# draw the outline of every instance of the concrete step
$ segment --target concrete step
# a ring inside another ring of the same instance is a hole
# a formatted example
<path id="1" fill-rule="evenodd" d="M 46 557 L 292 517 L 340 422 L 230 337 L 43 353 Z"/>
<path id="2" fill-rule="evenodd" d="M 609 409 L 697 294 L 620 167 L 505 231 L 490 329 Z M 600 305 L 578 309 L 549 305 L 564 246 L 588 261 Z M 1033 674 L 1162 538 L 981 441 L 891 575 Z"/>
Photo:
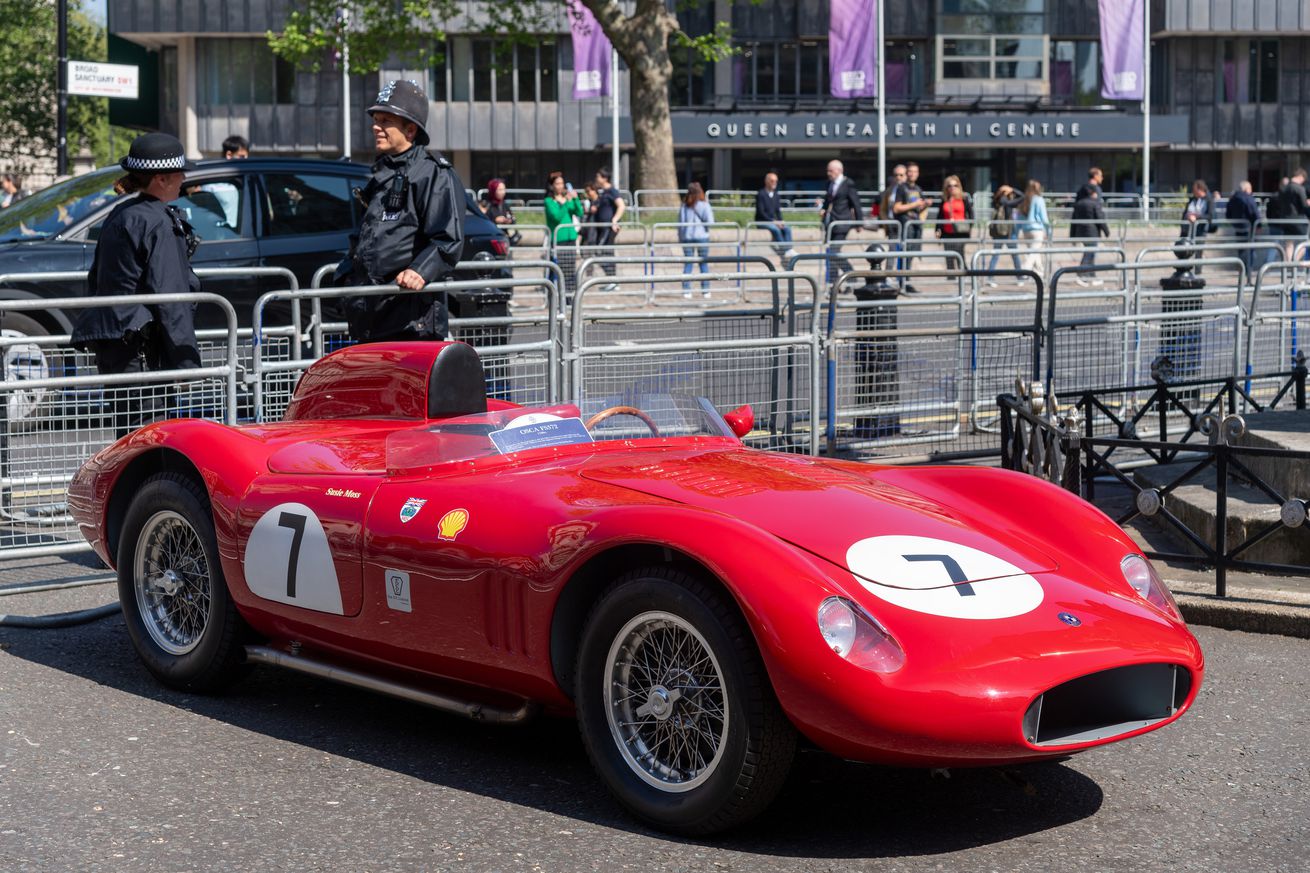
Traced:
<path id="1" fill-rule="evenodd" d="M 1310 409 L 1257 413 L 1244 416 L 1247 428 L 1246 434 L 1234 441 L 1234 445 L 1310 452 Z M 1255 474 L 1284 496 L 1310 500 L 1310 460 L 1244 457 L 1239 459 Z"/>
<path id="2" fill-rule="evenodd" d="M 1211 546 L 1215 545 L 1217 493 L 1215 470 L 1213 466 L 1197 474 L 1163 498 L 1163 505 L 1200 538 Z M 1275 504 L 1261 491 L 1230 476 L 1227 491 L 1227 517 L 1226 536 L 1229 550 L 1272 523 L 1281 523 L 1281 506 Z M 1238 555 L 1243 560 L 1305 566 L 1310 565 L 1310 523 L 1296 528 L 1284 527 Z M 1139 487 L 1163 489 L 1193 466 L 1189 461 L 1141 468 L 1132 475 Z M 1165 519 L 1157 515 L 1151 520 L 1178 542 L 1181 552 L 1192 552 L 1195 548 Z"/>

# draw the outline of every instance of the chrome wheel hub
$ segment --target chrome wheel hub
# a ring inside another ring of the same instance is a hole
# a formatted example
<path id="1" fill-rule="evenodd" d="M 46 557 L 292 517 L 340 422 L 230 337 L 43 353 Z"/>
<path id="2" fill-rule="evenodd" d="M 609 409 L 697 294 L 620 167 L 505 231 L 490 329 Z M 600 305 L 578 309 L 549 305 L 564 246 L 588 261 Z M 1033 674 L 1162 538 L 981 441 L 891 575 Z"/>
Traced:
<path id="1" fill-rule="evenodd" d="M 720 763 L 726 743 L 729 720 L 726 692 L 720 667 L 705 638 L 686 620 L 671 613 L 652 611 L 634 617 L 617 633 L 609 651 L 604 703 L 611 734 L 626 764 L 645 782 L 666 792 L 686 792 L 706 782 Z"/>
<path id="2" fill-rule="evenodd" d="M 152 515 L 142 528 L 135 550 L 133 576 L 137 607 L 146 631 L 159 648 L 172 655 L 185 655 L 201 642 L 207 623 L 210 603 L 211 581 L 207 562 L 199 535 L 181 515 L 171 510 L 162 510 Z"/>

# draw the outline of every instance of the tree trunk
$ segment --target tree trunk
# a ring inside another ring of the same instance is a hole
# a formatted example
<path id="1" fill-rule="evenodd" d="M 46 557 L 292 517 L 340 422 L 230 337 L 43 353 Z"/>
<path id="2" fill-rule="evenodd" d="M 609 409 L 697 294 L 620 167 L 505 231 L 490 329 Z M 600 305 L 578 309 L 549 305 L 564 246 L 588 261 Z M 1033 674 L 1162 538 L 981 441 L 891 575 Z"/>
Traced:
<path id="1" fill-rule="evenodd" d="M 632 120 L 635 149 L 630 189 L 674 191 L 677 187 L 668 88 L 673 73 L 668 44 L 670 35 L 679 29 L 678 21 L 661 0 L 638 0 L 632 17 L 624 16 L 615 0 L 581 0 L 595 15 L 598 23 L 628 67 L 630 75 L 630 113 Z M 649 205 L 671 205 L 677 202 L 676 192 L 649 199 Z"/>

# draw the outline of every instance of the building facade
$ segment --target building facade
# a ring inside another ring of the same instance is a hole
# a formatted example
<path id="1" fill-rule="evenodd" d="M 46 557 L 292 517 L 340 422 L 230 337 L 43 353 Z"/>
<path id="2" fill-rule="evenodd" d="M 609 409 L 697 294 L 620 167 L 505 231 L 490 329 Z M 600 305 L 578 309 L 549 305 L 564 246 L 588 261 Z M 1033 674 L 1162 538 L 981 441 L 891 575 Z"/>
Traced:
<path id="1" fill-rule="evenodd" d="M 972 191 L 1037 178 L 1055 192 L 1076 189 L 1091 164 L 1105 169 L 1107 191 L 1138 191 L 1141 176 L 1142 106 L 1101 100 L 1097 0 L 885 0 L 888 162 L 914 159 L 931 187 L 955 172 Z M 828 0 L 764 0 L 761 4 L 708 0 L 697 9 L 678 12 L 686 32 L 709 32 L 718 20 L 731 22 L 738 52 L 727 60 L 709 64 L 685 49 L 676 55 L 671 100 L 680 181 L 699 179 L 710 187 L 754 189 L 765 171 L 779 170 L 787 188 L 821 185 L 826 160 L 840 157 L 863 187 L 876 188 L 876 102 L 828 97 Z M 1152 0 L 1152 189 L 1177 190 L 1199 177 L 1227 192 L 1243 178 L 1268 191 L 1292 168 L 1310 160 L 1310 0 Z M 261 152 L 340 156 L 342 78 L 329 61 L 318 74 L 295 69 L 270 53 L 264 33 L 278 29 L 292 6 L 283 0 L 249 0 L 241 5 L 211 0 L 108 0 L 110 32 L 148 51 L 158 70 L 159 127 L 178 134 L 193 155 L 215 154 L 229 133 L 245 134 Z M 496 175 L 514 187 L 535 188 L 556 168 L 578 182 L 609 161 L 610 100 L 572 100 L 572 51 L 564 14 L 532 44 L 505 48 L 479 30 L 476 2 L 470 2 L 425 70 L 399 67 L 351 80 L 354 157 L 367 160 L 372 140 L 363 111 L 381 79 L 404 77 L 426 83 L 433 102 L 428 130 L 473 187 Z M 626 74 L 619 74 L 621 140 L 628 140 Z"/>

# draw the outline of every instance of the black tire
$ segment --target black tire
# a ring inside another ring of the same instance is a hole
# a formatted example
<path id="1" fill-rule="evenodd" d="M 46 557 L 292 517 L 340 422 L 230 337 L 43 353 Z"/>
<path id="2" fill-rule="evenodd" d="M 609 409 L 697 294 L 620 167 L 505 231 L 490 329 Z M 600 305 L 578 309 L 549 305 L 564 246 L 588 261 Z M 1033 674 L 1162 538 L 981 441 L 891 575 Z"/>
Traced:
<path id="1" fill-rule="evenodd" d="M 575 700 L 582 737 L 592 763 L 607 787 L 631 813 L 664 830 L 689 835 L 709 834 L 739 825 L 760 813 L 776 797 L 788 773 L 796 748 L 796 732 L 777 702 L 751 632 L 733 601 L 716 587 L 682 570 L 665 567 L 638 568 L 617 579 L 604 593 L 588 617 L 579 648 L 575 682 Z M 698 655 L 674 654 L 653 678 L 640 672 L 652 661 L 635 653 L 660 654 L 660 645 L 682 645 L 691 652 L 703 643 L 709 651 Z M 645 702 L 640 722 L 627 720 L 621 690 L 634 690 L 626 699 Z M 681 755 L 713 752 L 708 762 Z M 662 747 L 659 738 L 671 732 L 679 737 Z M 667 752 L 654 756 L 661 749 L 679 748 L 671 761 Z M 690 768 L 662 767 L 692 761 Z"/>
<path id="2" fill-rule="evenodd" d="M 7 406 L 5 414 L 11 430 L 32 430 L 48 423 L 54 400 L 60 392 L 50 389 L 37 389 L 33 391 L 17 391 L 3 399 Z M 20 380 L 24 378 L 42 378 L 59 375 L 46 352 L 49 347 L 20 345 L 6 345 L 3 350 L 8 359 L 6 371 Z M 14 339 L 18 335 L 37 338 L 49 336 L 49 331 L 39 321 L 22 312 L 8 312 L 0 316 L 0 335 Z"/>
<path id="3" fill-rule="evenodd" d="M 129 635 L 146 668 L 163 684 L 179 689 L 202 692 L 219 691 L 247 672 L 242 644 L 247 628 L 234 607 L 222 574 L 209 499 L 203 488 L 191 478 L 173 473 L 159 473 L 144 481 L 127 510 L 118 549 L 118 590 Z M 166 571 L 149 578 L 150 569 Z"/>

